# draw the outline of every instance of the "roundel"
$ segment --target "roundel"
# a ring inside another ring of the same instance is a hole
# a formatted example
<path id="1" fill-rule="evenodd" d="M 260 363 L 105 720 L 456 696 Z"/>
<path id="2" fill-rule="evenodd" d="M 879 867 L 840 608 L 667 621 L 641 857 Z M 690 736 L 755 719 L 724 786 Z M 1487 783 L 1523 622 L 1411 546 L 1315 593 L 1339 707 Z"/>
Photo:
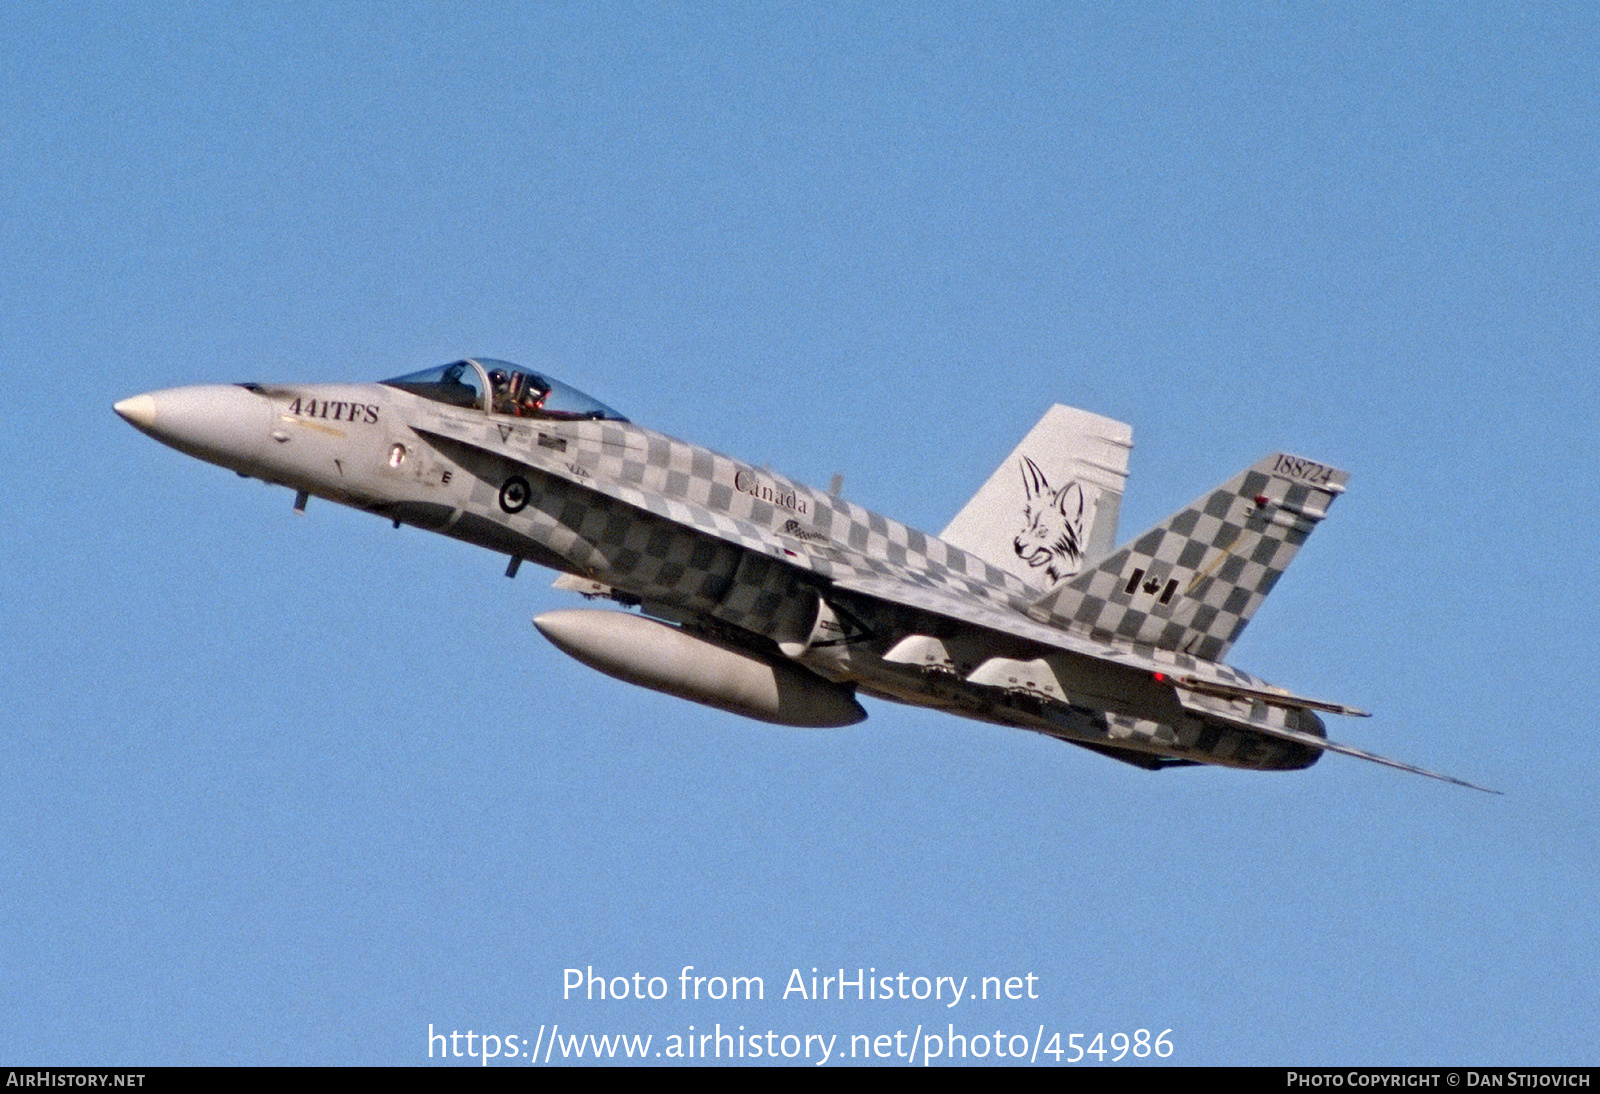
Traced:
<path id="1" fill-rule="evenodd" d="M 520 476 L 513 476 L 504 483 L 499 492 L 499 504 L 505 512 L 513 514 L 519 512 L 528 504 L 531 494 L 531 489 L 528 482 Z"/>

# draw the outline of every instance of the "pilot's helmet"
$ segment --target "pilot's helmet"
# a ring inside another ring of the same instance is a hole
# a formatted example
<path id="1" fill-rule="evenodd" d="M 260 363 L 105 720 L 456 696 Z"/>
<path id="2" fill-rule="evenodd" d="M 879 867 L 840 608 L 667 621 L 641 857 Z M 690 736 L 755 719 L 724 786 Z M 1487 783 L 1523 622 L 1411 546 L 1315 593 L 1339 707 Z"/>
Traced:
<path id="1" fill-rule="evenodd" d="M 488 375 L 492 385 L 496 389 L 502 389 L 507 385 L 508 379 L 507 373 L 503 370 L 498 368 L 490 371 Z"/>

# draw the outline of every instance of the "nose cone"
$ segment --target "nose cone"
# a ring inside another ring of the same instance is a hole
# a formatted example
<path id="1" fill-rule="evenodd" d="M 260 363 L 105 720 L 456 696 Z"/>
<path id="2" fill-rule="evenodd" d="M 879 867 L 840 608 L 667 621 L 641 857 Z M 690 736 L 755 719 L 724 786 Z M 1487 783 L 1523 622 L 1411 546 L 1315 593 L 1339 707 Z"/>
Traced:
<path id="1" fill-rule="evenodd" d="M 116 413 L 138 429 L 165 444 L 203 460 L 242 471 L 254 467 L 263 449 L 271 426 L 271 405 L 267 399 L 239 385 L 206 385 L 171 389 L 132 396 L 115 404 Z"/>
<path id="2" fill-rule="evenodd" d="M 143 431 L 149 432 L 154 426 L 156 419 L 156 402 L 150 394 L 142 394 L 122 400 L 114 405 L 115 412 L 125 420 Z"/>

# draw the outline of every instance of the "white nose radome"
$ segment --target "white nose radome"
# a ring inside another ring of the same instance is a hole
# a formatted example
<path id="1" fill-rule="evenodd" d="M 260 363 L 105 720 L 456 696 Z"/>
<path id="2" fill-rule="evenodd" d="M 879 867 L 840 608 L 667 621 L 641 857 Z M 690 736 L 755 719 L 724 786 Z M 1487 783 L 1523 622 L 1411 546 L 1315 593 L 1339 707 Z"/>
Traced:
<path id="1" fill-rule="evenodd" d="M 116 403 L 113 410 L 130 424 L 163 443 L 198 458 L 238 470 L 253 465 L 259 457 L 271 426 L 271 405 L 267 399 L 237 385 L 199 385 L 136 395 Z"/>
<path id="2" fill-rule="evenodd" d="M 141 394 L 122 400 L 114 405 L 115 412 L 125 420 L 136 427 L 147 431 L 154 427 L 156 419 L 156 403 L 150 394 Z"/>

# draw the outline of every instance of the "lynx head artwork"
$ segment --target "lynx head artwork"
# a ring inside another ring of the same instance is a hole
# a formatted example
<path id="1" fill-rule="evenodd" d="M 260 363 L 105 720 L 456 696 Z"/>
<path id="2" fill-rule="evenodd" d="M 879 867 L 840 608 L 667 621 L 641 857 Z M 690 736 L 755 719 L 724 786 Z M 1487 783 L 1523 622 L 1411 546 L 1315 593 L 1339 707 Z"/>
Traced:
<path id="1" fill-rule="evenodd" d="M 1058 490 L 1052 490 L 1044 474 L 1031 458 L 1023 456 L 1021 468 L 1026 497 L 1022 531 L 1014 538 L 1014 548 L 1017 555 L 1034 568 L 1044 568 L 1051 582 L 1055 583 L 1076 573 L 1082 560 L 1084 540 L 1084 492 L 1075 480 Z"/>

